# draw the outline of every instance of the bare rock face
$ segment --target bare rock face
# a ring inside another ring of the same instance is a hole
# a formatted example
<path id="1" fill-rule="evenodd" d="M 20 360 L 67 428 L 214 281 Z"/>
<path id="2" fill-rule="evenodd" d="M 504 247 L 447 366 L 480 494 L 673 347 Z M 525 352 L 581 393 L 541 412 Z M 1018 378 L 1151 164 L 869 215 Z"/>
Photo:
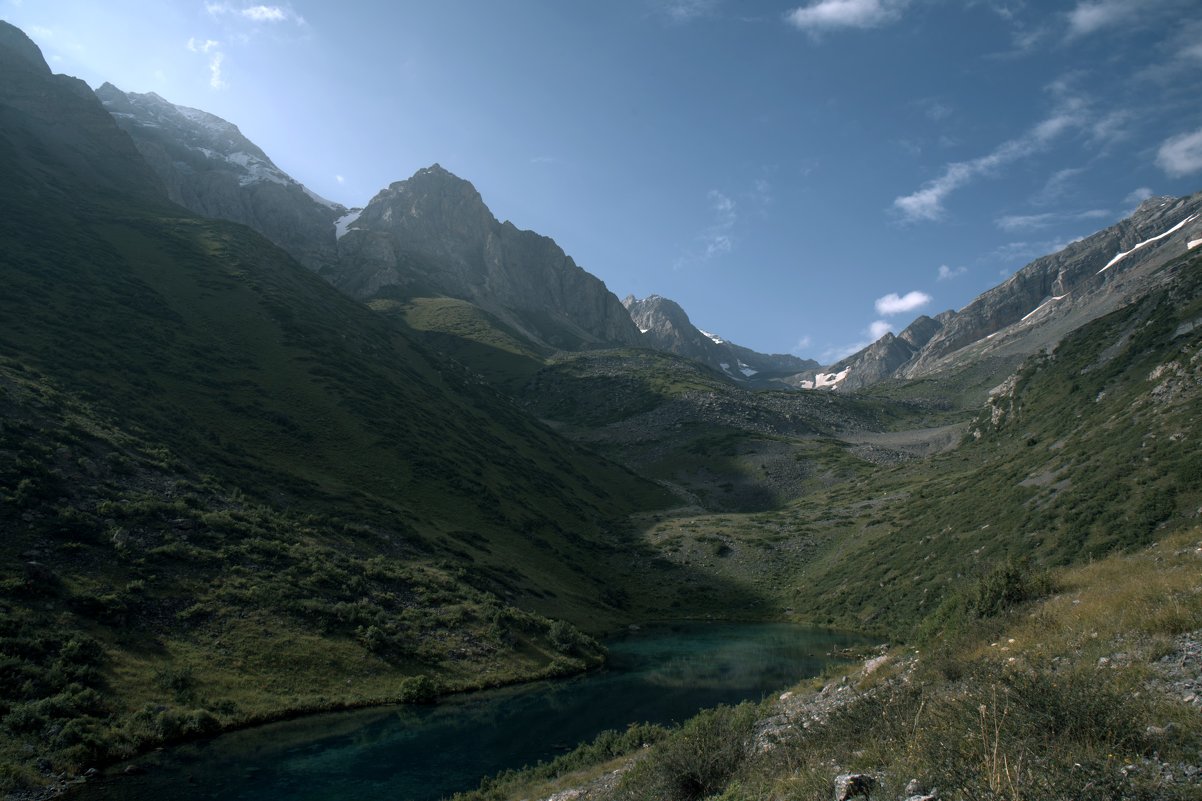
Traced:
<path id="1" fill-rule="evenodd" d="M 473 186 L 435 164 L 377 193 L 338 240 L 340 265 L 329 277 L 334 284 L 357 299 L 443 295 L 472 302 L 541 343 L 567 349 L 606 345 L 639 345 L 639 332 L 617 298 L 595 277 L 581 268 L 551 239 L 495 219 Z"/>
<path id="2" fill-rule="evenodd" d="M 631 295 L 622 301 L 642 335 L 643 344 L 653 349 L 672 353 L 698 361 L 738 381 L 750 381 L 781 380 L 799 374 L 809 374 L 819 367 L 818 363 L 787 354 L 762 354 L 730 342 L 717 335 L 702 330 L 693 325 L 682 307 L 673 301 L 658 295 L 652 295 L 640 300 Z"/>
<path id="3" fill-rule="evenodd" d="M 313 271 L 331 271 L 337 261 L 334 221 L 347 212 L 341 205 L 322 199 L 278 168 L 260 148 L 241 134 L 237 126 L 207 112 L 172 104 L 156 94 L 124 93 L 107 82 L 95 92 L 115 121 L 133 140 L 142 156 L 163 182 L 171 200 L 200 215 L 244 224 L 259 232 Z"/>

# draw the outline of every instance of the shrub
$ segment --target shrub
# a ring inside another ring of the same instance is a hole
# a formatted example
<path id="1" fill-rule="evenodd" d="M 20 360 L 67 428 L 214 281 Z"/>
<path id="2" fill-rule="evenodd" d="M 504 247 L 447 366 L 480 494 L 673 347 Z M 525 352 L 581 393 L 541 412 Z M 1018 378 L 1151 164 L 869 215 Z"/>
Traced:
<path id="1" fill-rule="evenodd" d="M 650 755 L 636 764 L 624 778 L 618 788 L 617 798 L 632 801 L 636 799 L 659 799 L 663 801 L 695 801 L 721 792 L 747 759 L 757 715 L 756 705 L 745 703 L 735 707 L 721 706 L 701 713 L 683 725 L 679 731 L 656 746 Z"/>
<path id="2" fill-rule="evenodd" d="M 439 690 L 438 686 L 435 681 L 425 674 L 420 674 L 415 676 L 407 677 L 401 683 L 399 697 L 402 703 L 417 704 L 425 704 L 432 703 L 436 700 Z"/>

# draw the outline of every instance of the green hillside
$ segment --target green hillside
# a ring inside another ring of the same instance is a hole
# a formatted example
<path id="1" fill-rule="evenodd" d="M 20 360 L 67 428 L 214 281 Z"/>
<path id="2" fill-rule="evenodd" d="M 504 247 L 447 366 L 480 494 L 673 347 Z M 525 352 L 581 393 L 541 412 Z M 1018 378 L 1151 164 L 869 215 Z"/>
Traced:
<path id="1" fill-rule="evenodd" d="M 685 572 L 650 557 L 632 571 L 630 554 L 641 552 L 627 516 L 670 503 L 668 492 L 543 427 L 473 376 L 446 369 L 401 326 L 344 297 L 259 236 L 237 225 L 199 219 L 156 198 L 132 149 L 89 93 L 37 71 L 5 74 L 0 156 L 5 176 L 0 189 L 0 517 L 5 578 L 0 586 L 0 764 L 4 787 L 33 783 L 167 740 L 294 712 L 407 698 L 582 669 L 601 658 L 595 642 L 564 619 L 595 633 L 653 613 L 668 598 L 696 593 Z M 107 169 L 81 178 L 83 159 L 95 159 Z M 50 125 L 55 118 L 84 120 L 80 125 Z"/>

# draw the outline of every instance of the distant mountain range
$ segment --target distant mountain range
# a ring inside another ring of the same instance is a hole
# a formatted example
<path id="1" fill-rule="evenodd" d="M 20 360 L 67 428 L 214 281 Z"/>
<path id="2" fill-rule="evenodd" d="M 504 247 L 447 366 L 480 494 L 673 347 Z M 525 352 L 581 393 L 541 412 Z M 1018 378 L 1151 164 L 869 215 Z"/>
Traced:
<path id="1" fill-rule="evenodd" d="M 469 301 L 540 346 L 566 350 L 603 347 L 646 347 L 694 359 L 732 380 L 752 386 L 858 390 L 885 380 L 933 375 L 982 358 L 1002 357 L 1000 364 L 1012 368 L 1021 358 L 1057 341 L 1070 330 L 1146 293 L 1155 267 L 1202 237 L 1202 194 L 1187 198 L 1154 198 L 1144 202 L 1129 219 L 1031 263 L 960 310 L 920 317 L 898 335 L 888 334 L 861 351 L 826 367 L 792 355 L 761 354 L 695 327 L 679 304 L 657 295 L 620 301 L 599 279 L 579 267 L 552 239 L 495 219 L 474 186 L 435 164 L 380 191 L 363 209 L 350 209 L 323 199 L 283 172 L 232 124 L 206 112 L 174 105 L 155 94 L 128 94 L 107 83 L 95 92 L 157 174 L 171 199 L 201 215 L 243 223 L 254 228 L 349 295 L 363 301 L 441 296 Z"/>
<path id="2" fill-rule="evenodd" d="M 363 209 L 349 209 L 319 197 L 282 171 L 232 124 L 206 112 L 174 105 L 157 95 L 126 93 L 107 83 L 95 92 L 155 171 L 171 199 L 201 215 L 243 223 L 254 228 L 349 295 L 363 301 L 443 296 L 470 302 L 540 346 L 566 350 L 603 347 L 646 347 L 694 359 L 732 380 L 751 386 L 857 391 L 885 380 L 933 375 L 980 359 L 1000 357 L 1000 370 L 1053 343 L 1070 330 L 1146 293 L 1157 266 L 1202 237 L 1202 197 L 1149 199 L 1127 220 L 1031 263 L 960 310 L 919 317 L 898 335 L 889 333 L 863 350 L 826 367 L 792 355 L 761 354 L 696 327 L 677 303 L 657 295 L 619 302 L 600 280 L 580 267 L 551 239 L 497 220 L 472 185 L 435 164 L 380 191 Z"/>

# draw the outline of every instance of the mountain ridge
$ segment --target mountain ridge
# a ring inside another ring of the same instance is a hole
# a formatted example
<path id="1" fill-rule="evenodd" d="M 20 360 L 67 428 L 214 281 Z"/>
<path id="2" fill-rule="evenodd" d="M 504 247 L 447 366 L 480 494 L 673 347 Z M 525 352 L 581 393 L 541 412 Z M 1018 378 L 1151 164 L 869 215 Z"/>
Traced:
<path id="1" fill-rule="evenodd" d="M 962 309 L 943 313 L 933 318 L 920 317 L 899 337 L 890 334 L 830 367 L 831 372 L 847 370 L 847 377 L 837 385 L 842 390 L 859 390 L 889 379 L 921 379 L 960 369 L 975 362 L 996 357 L 995 377 L 999 383 L 1023 358 L 1055 344 L 1070 331 L 1147 294 L 1159 284 L 1158 271 L 1169 260 L 1189 250 L 1189 244 L 1202 237 L 1202 192 L 1180 198 L 1156 197 L 1144 201 L 1130 216 L 1048 255 L 1033 260 L 1004 281 L 979 295 Z M 921 322 L 921 338 L 912 328 Z"/>

